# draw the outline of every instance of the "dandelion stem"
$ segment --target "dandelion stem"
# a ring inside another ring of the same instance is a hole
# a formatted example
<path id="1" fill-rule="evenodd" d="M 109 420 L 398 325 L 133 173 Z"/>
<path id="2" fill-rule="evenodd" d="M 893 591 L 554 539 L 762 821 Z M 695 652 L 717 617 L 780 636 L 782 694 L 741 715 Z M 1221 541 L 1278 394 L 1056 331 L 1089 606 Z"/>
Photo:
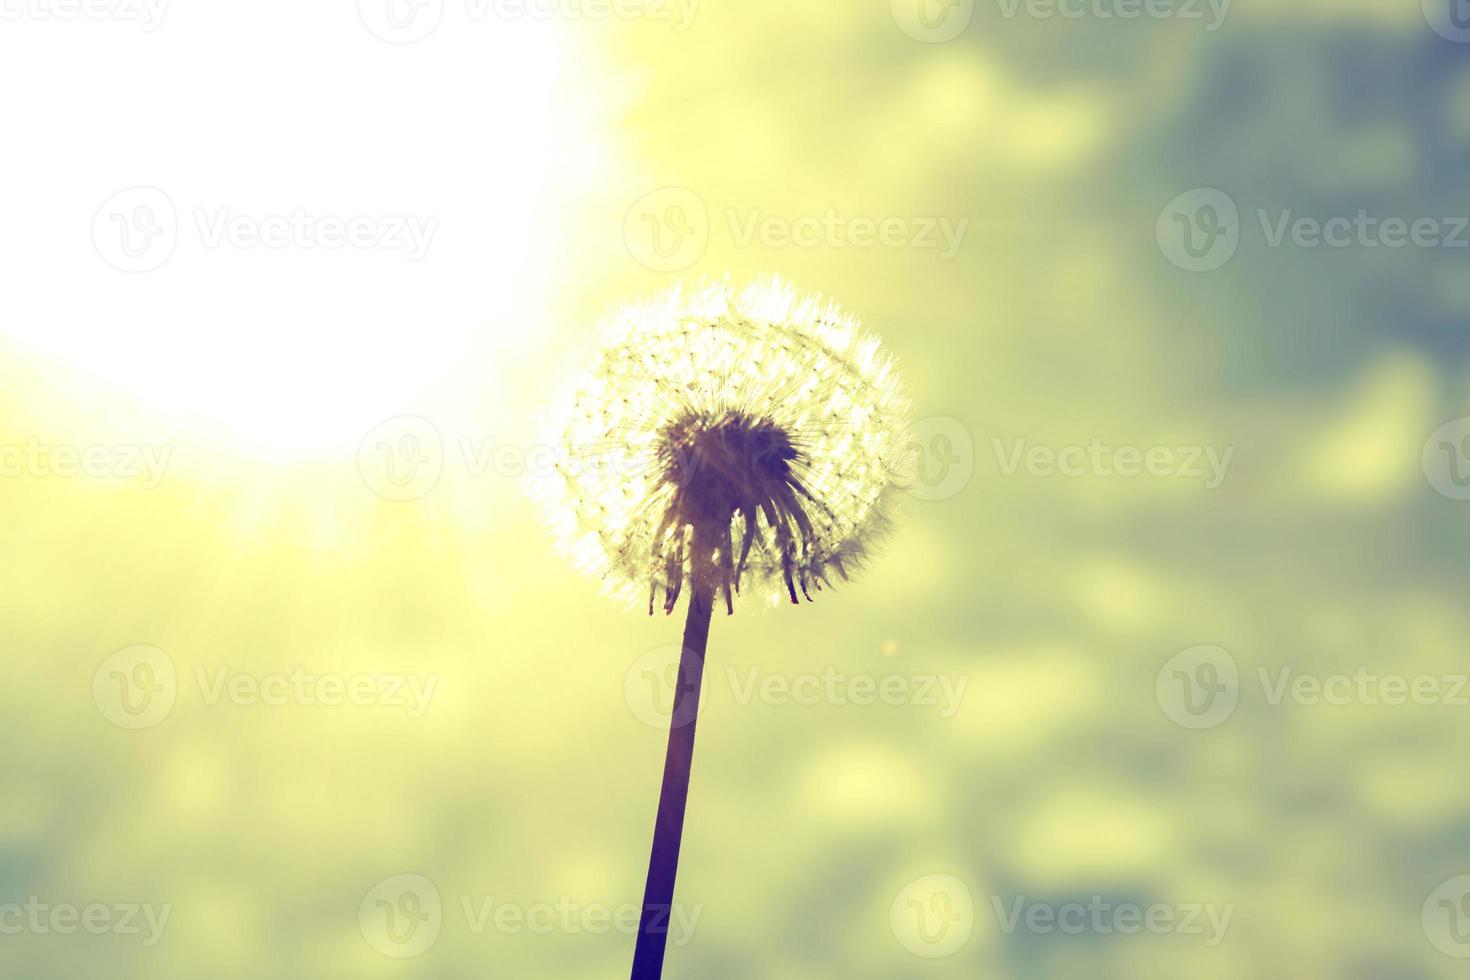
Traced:
<path id="1" fill-rule="evenodd" d="M 673 898 L 690 778 L 702 676 L 715 593 L 714 576 L 699 568 L 693 578 L 670 724 L 670 732 L 639 929 L 631 974 L 632 980 L 660 980 L 673 907 Z"/>

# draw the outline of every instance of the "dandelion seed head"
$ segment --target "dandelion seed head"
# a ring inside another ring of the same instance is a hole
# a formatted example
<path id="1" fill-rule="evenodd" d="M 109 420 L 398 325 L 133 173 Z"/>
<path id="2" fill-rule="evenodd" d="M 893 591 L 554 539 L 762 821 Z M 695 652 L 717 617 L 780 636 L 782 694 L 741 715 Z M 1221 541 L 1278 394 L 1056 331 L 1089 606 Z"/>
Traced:
<path id="1" fill-rule="evenodd" d="M 737 290 L 726 282 L 670 291 L 651 301 L 617 310 L 602 326 L 597 353 L 556 404 L 549 433 L 556 450 L 555 472 L 539 483 L 544 512 L 573 561 L 622 597 L 672 610 L 685 583 L 698 581 L 722 593 L 731 610 L 735 594 L 790 601 L 858 571 L 882 531 L 906 470 L 908 406 L 891 359 L 852 317 L 819 298 L 801 296 L 778 279 Z"/>

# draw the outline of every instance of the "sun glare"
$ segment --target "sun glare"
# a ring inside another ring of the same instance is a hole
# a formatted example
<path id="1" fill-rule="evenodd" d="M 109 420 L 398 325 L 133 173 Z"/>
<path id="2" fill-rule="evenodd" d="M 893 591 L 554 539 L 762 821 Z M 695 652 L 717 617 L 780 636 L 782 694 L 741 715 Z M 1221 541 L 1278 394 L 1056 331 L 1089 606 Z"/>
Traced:
<path id="1" fill-rule="evenodd" d="M 288 47 L 303 55 L 263 67 L 200 59 L 201 77 L 175 89 L 144 138 L 129 144 L 131 185 L 78 187 L 76 212 L 52 224 L 76 243 L 74 268 L 6 253 L 18 275 L 4 329 L 14 341 L 86 378 L 125 408 L 218 445 L 274 459 L 348 451 L 380 420 L 454 397 L 477 359 L 517 343 L 544 304 L 543 292 L 563 170 L 578 158 L 579 133 L 564 90 L 565 38 L 556 22 L 444 24 L 417 44 L 396 46 L 384 70 L 383 42 L 354 23 L 347 32 L 317 15 Z M 81 134 L 109 126 L 102 109 L 79 104 L 80 118 L 57 132 L 56 158 L 87 154 Z M 322 99 L 321 63 L 328 62 L 344 95 L 339 104 Z M 324 44 L 337 48 L 330 59 L 308 56 Z M 194 129 L 165 123 L 166 119 L 197 118 Z M 166 80 L 144 77 L 144 92 Z"/>

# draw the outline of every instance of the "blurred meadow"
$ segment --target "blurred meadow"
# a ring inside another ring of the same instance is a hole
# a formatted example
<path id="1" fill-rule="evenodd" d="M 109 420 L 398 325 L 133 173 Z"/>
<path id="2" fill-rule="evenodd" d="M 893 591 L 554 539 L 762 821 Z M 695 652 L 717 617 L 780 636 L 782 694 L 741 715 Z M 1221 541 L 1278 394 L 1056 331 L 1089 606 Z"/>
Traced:
<path id="1" fill-rule="evenodd" d="M 706 979 L 1436 980 L 1461 976 L 1470 953 L 1470 621 L 1464 596 L 1470 508 L 1470 15 L 1462 1 L 904 0 L 804 6 L 760 0 L 343 0 L 330 4 L 23 0 L 0 19 L 6 181 L 0 184 L 0 644 L 8 664 L 0 708 L 0 974 L 26 978 L 597 978 L 626 976 L 664 754 L 667 684 L 681 621 L 622 608 L 555 554 L 524 489 L 545 404 L 610 306 L 699 278 L 779 276 L 842 302 L 895 352 L 915 404 L 922 474 L 880 559 L 857 581 L 799 608 L 741 609 L 713 626 L 679 887 L 667 976 Z"/>

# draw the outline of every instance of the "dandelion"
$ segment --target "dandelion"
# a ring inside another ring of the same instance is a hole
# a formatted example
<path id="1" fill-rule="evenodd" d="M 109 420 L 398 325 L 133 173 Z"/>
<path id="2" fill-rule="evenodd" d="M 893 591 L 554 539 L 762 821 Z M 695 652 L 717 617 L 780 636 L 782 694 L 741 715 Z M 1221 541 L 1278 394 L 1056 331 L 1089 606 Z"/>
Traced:
<path id="1" fill-rule="evenodd" d="M 544 509 L 567 551 L 613 593 L 671 614 L 683 593 L 689 596 L 680 671 L 633 974 L 634 980 L 660 977 L 690 773 L 698 699 L 712 610 L 717 601 L 733 614 L 736 596 L 795 603 L 862 568 L 875 538 L 883 533 L 906 468 L 908 410 L 892 361 L 851 316 L 816 298 L 802 297 L 778 280 L 737 290 L 723 283 L 669 292 L 649 303 L 621 309 L 607 321 L 597 357 L 557 408 L 555 475 L 543 485 Z"/>

